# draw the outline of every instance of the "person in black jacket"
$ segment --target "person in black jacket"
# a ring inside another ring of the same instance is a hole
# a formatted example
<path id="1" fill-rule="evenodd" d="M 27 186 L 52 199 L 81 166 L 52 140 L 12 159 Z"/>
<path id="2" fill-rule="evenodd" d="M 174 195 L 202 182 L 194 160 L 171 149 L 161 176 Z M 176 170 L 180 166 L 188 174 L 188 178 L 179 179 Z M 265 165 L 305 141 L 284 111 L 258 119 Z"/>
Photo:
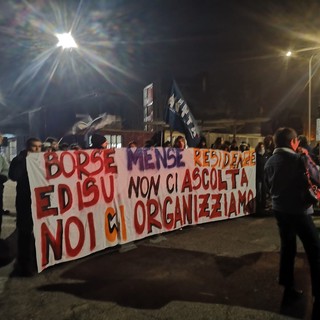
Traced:
<path id="1" fill-rule="evenodd" d="M 35 256 L 35 251 L 33 231 L 33 224 L 31 206 L 31 194 L 27 170 L 26 163 L 26 158 L 29 153 L 37 152 L 41 152 L 42 144 L 41 140 L 37 138 L 29 138 L 26 142 L 26 149 L 20 152 L 12 161 L 9 168 L 9 178 L 12 180 L 17 182 L 16 187 L 16 210 L 17 216 L 16 223 L 18 235 L 17 252 L 17 257 L 13 271 L 10 276 L 26 277 L 31 276 L 35 273 L 36 269 Z"/>
<path id="2" fill-rule="evenodd" d="M 277 130 L 274 135 L 275 149 L 272 156 L 268 160 L 265 165 L 265 174 L 266 184 L 270 191 L 272 202 L 272 206 L 273 212 L 276 218 L 279 230 L 281 243 L 280 256 L 279 284 L 285 286 L 284 295 L 284 302 L 291 302 L 301 296 L 302 292 L 294 288 L 294 265 L 297 247 L 296 240 L 297 235 L 302 242 L 309 262 L 311 275 L 312 291 L 314 298 L 313 314 L 312 319 L 320 319 L 320 241 L 318 232 L 311 216 L 306 213 L 306 208 L 311 205 L 307 201 L 307 194 L 309 187 L 305 166 L 300 154 L 296 153 L 299 143 L 295 130 L 285 127 Z"/>

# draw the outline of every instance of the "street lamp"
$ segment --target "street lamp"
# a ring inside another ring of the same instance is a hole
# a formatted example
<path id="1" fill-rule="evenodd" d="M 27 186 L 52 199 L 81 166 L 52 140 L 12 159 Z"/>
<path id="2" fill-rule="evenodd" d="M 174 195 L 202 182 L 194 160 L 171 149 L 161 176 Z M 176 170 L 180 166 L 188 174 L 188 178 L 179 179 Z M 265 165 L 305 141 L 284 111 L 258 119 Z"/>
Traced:
<path id="1" fill-rule="evenodd" d="M 78 46 L 71 34 L 71 32 L 67 33 L 57 34 L 55 34 L 59 41 L 57 44 L 57 47 L 61 47 L 64 49 L 68 49 L 77 48 Z"/>
<path id="2" fill-rule="evenodd" d="M 309 77 L 308 78 L 308 138 L 309 144 L 311 141 L 311 120 L 312 100 L 312 61 L 314 57 L 315 56 L 319 54 L 317 53 L 313 54 L 312 54 L 309 59 L 308 70 Z M 320 48 L 305 48 L 307 49 L 303 49 L 296 51 L 299 52 L 308 51 L 318 49 Z M 289 50 L 286 54 L 287 57 L 290 57 L 292 54 L 291 50 L 290 52 Z"/>
<path id="3" fill-rule="evenodd" d="M 309 73 L 308 90 L 308 140 L 310 144 L 311 138 L 311 109 L 312 99 L 311 95 L 312 89 L 312 60 L 315 55 L 316 54 L 312 54 L 309 60 Z"/>
<path id="4" fill-rule="evenodd" d="M 319 53 L 316 53 L 312 55 L 311 56 L 309 59 L 309 71 L 308 90 L 308 131 L 309 141 L 310 143 L 311 135 L 311 119 L 312 101 L 312 65 L 312 61 L 315 56 L 319 55 Z"/>

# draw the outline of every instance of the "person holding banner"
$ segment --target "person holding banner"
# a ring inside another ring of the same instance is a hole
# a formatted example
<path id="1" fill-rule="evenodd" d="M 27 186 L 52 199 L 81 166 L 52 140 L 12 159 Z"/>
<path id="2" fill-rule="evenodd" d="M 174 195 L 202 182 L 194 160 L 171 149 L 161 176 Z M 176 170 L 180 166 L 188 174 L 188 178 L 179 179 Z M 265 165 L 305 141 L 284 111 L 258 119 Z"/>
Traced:
<path id="1" fill-rule="evenodd" d="M 59 142 L 56 138 L 52 137 L 47 137 L 43 144 L 43 146 L 45 149 L 45 151 L 58 151 L 59 149 Z"/>
<path id="2" fill-rule="evenodd" d="M 186 148 L 186 142 L 184 137 L 180 135 L 177 137 L 175 138 L 177 139 L 175 139 L 173 147 L 175 148 L 184 149 Z"/>
<path id="3" fill-rule="evenodd" d="M 107 139 L 103 135 L 96 133 L 94 133 L 91 137 L 91 149 L 106 149 L 108 145 L 108 143 Z"/>
<path id="4" fill-rule="evenodd" d="M 41 152 L 42 144 L 41 140 L 37 138 L 29 138 L 26 142 L 26 149 L 20 152 L 12 161 L 9 168 L 9 178 L 12 180 L 17 182 L 16 187 L 16 210 L 17 216 L 16 223 L 18 235 L 17 250 L 17 256 L 14 268 L 10 275 L 12 277 L 28 277 L 33 276 L 36 270 L 35 249 L 33 231 L 33 224 L 31 206 L 31 194 L 26 164 L 26 158 L 29 153 Z"/>
<path id="5" fill-rule="evenodd" d="M 316 227 L 312 219 L 311 215 L 307 214 L 306 210 L 310 205 L 307 200 L 309 189 L 309 185 L 307 176 L 305 166 L 300 154 L 296 153 L 299 143 L 295 130 L 286 127 L 277 129 L 274 136 L 275 148 L 272 156 L 268 160 L 265 165 L 265 174 L 266 184 L 271 194 L 273 212 L 276 218 L 279 230 L 281 244 L 280 255 L 279 284 L 285 287 L 283 299 L 283 303 L 291 303 L 300 297 L 304 293 L 294 288 L 294 265 L 297 248 L 296 237 L 298 236 L 302 242 L 309 262 L 311 275 L 312 291 L 314 298 L 313 312 L 312 319 L 320 319 L 320 238 Z"/>
<path id="6" fill-rule="evenodd" d="M 200 141 L 197 147 L 198 148 L 202 149 L 206 149 L 208 148 L 207 145 L 206 139 L 203 135 L 200 139 Z"/>
<path id="7" fill-rule="evenodd" d="M 128 148 L 137 148 L 137 144 L 136 141 L 133 140 L 128 143 Z"/>

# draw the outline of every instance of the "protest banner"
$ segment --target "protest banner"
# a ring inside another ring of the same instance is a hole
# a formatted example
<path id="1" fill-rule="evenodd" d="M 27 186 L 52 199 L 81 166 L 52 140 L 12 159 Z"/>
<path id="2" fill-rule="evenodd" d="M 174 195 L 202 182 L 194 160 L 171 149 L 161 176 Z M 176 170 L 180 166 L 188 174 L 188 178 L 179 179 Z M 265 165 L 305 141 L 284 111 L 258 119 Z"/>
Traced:
<path id="1" fill-rule="evenodd" d="M 37 262 L 39 272 L 52 265 L 80 258 L 109 247 L 130 242 L 188 226 L 244 216 L 250 213 L 250 208 L 256 195 L 255 184 L 255 152 L 251 150 L 243 152 L 192 148 L 183 150 L 174 148 L 122 148 L 99 150 L 79 150 L 39 153 L 32 153 L 27 158 L 27 167 L 31 191 Z"/>

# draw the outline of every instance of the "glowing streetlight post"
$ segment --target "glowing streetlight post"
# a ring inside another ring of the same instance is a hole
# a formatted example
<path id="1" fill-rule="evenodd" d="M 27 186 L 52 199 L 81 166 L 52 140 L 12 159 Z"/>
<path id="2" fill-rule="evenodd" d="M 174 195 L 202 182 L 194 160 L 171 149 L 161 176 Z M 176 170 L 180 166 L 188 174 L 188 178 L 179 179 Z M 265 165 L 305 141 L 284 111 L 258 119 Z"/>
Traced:
<path id="1" fill-rule="evenodd" d="M 312 54 L 309 60 L 309 74 L 308 91 L 308 134 L 309 144 L 311 140 L 311 110 L 312 98 L 311 94 L 312 86 L 312 60 L 315 54 Z"/>
<path id="2" fill-rule="evenodd" d="M 312 61 L 314 56 L 318 54 L 314 54 L 309 58 L 308 71 L 308 76 L 309 74 L 308 81 L 308 138 L 309 144 L 311 141 L 311 120 L 312 100 Z M 312 50 L 319 49 L 319 48 L 310 48 L 299 50 L 299 52 Z M 290 57 L 292 54 L 291 50 L 290 52 L 289 50 L 286 54 L 287 57 Z"/>

